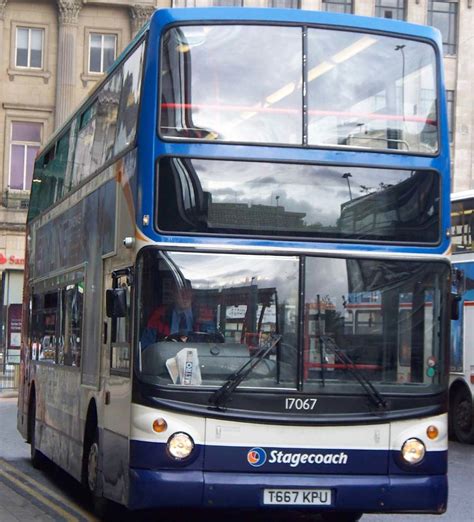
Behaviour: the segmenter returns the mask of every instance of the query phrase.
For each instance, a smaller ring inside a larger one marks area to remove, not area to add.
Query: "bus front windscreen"
[[[435,153],[438,149],[437,73],[434,47],[428,43],[395,36],[328,29],[259,25],[236,25],[175,26],[164,34],[161,49],[160,134],[163,138],[248,143],[264,143],[326,147],[342,147],[395,150],[416,153]]]
[[[446,311],[443,306],[448,288],[449,271],[445,263],[383,260],[171,252],[164,253],[149,247],[141,254],[138,264],[138,365],[140,379],[150,384],[181,390],[196,388],[218,390],[237,375],[239,390],[299,389],[307,393],[366,395],[367,389],[361,385],[360,380],[370,381],[380,396],[392,393],[429,394],[441,391],[446,379],[443,339],[446,335]]]

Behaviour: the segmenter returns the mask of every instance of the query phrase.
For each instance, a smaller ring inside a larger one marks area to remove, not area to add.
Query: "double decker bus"
[[[99,508],[107,498],[133,509],[169,507],[303,509],[319,513],[325,520],[352,521],[369,512],[442,513],[447,509],[447,418],[451,274],[449,260],[449,149],[440,35],[435,29],[388,20],[293,10],[238,9],[159,9],[91,95],[41,151],[36,162],[29,210],[21,383],[17,426],[30,445],[34,465],[49,457],[85,485]],[[376,310],[357,315],[356,304],[375,304]]]
[[[452,261],[454,269],[453,289],[460,298],[460,309],[459,320],[452,323],[451,342],[451,371],[450,394],[450,430],[452,437],[460,442],[474,444],[474,313],[474,191],[470,190],[451,194],[452,206]]]

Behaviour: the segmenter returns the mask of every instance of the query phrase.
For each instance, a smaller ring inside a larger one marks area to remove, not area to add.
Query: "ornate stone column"
[[[0,60],[3,60],[5,56],[5,49],[9,49],[4,44],[4,25],[5,15],[7,0],[0,0]],[[3,189],[7,187],[8,179],[8,173],[4,172],[0,177],[0,193],[3,193]],[[0,100],[4,102],[3,82],[0,82]],[[6,222],[5,217],[0,213],[0,222]],[[4,125],[3,120],[4,122],[4,113],[2,116],[2,126]],[[3,132],[1,132],[0,135],[3,140]],[[7,53],[8,56],[8,50]]]
[[[145,5],[137,4],[129,8],[130,18],[131,22],[131,26],[132,38],[134,38],[138,32],[151,16],[155,10],[155,7],[151,5]]]
[[[76,77],[76,54],[79,13],[82,7],[82,0],[57,0],[59,25],[58,34],[57,68],[56,85],[56,97],[55,128],[61,125],[68,117],[75,105],[75,95],[76,82],[80,81]]]
[[[3,23],[5,16],[5,11],[8,0],[0,0],[0,21],[2,21]]]
[[[3,37],[4,39],[4,24],[6,8],[7,4],[7,0],[0,0],[0,57],[4,57],[5,56],[4,51],[9,47],[5,47]]]

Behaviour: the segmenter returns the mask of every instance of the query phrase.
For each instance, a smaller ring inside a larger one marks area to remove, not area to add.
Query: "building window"
[[[39,69],[43,69],[43,57],[44,35],[44,30],[38,28],[18,27],[16,28],[15,63],[16,67]]]
[[[456,55],[457,30],[457,26],[458,6],[457,2],[446,0],[428,0],[428,24],[439,29],[442,35],[443,47],[445,55]]]
[[[112,64],[116,58],[117,40],[117,35],[111,34],[89,33],[89,73],[104,73]]]
[[[453,141],[454,125],[454,119],[455,97],[455,91],[451,90],[446,90],[447,113],[448,117],[449,137],[450,143],[454,142]]]
[[[375,7],[375,16],[390,19],[405,20],[405,0],[376,0]]]
[[[352,0],[322,0],[322,10],[328,12],[347,13],[351,14],[353,11],[353,4]]]
[[[10,171],[9,184],[9,189],[28,190],[31,188],[31,183],[34,165],[34,161],[41,142],[42,124],[31,122],[12,122],[11,127]]]

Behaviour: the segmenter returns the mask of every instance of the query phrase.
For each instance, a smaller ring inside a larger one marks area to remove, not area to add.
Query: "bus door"
[[[123,499],[117,498],[125,489],[123,482],[127,476],[126,470],[128,465],[128,444],[130,429],[131,379],[131,333],[132,271],[131,267],[113,271],[106,281],[106,288],[103,330],[103,349],[104,379],[104,390],[103,449],[104,455],[103,462],[104,494],[118,501]]]

